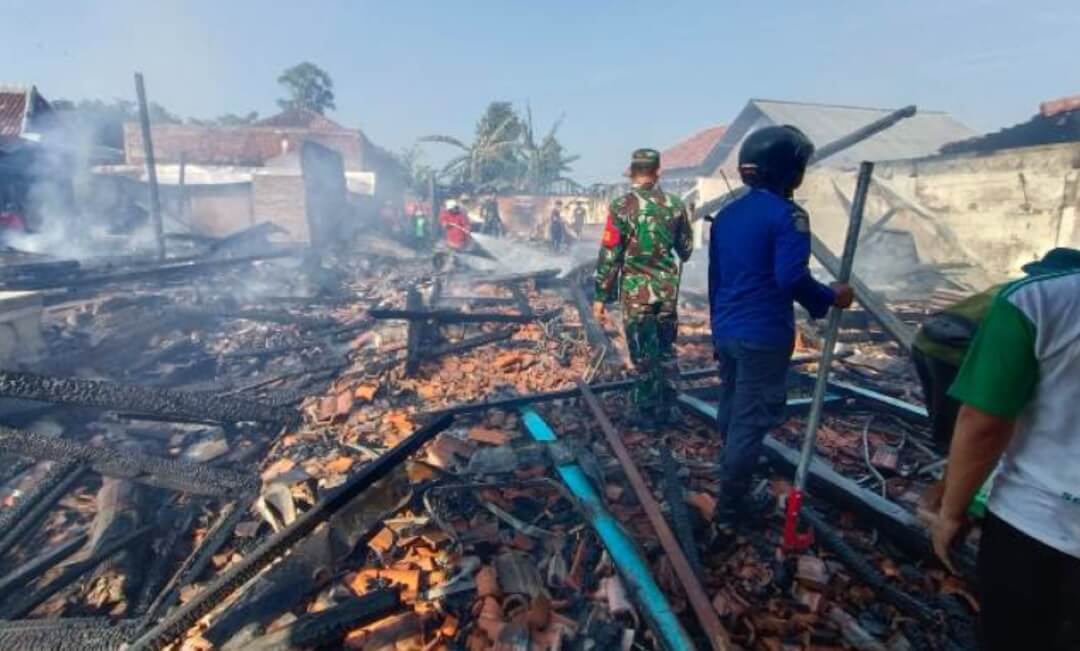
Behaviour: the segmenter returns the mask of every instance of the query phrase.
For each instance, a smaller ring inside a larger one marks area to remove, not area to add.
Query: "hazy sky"
[[[750,97],[895,107],[913,102],[923,108],[947,110],[977,130],[994,130],[1029,118],[1042,100],[1080,92],[1080,1],[959,0],[694,2],[458,0],[454,1],[136,0],[0,0],[0,28],[4,35],[0,83],[34,83],[47,98],[133,98],[132,71],[143,70],[151,99],[184,116],[211,117],[227,112],[273,114],[280,91],[275,80],[281,70],[305,59],[324,67],[336,82],[337,108],[330,116],[347,126],[361,127],[378,144],[397,150],[424,134],[443,133],[469,138],[484,106],[494,98],[530,104],[542,128],[565,112],[562,139],[571,151],[582,155],[574,174],[582,181],[611,180],[624,168],[630,151],[637,146],[665,147],[701,128],[731,121]],[[436,145],[428,145],[433,160],[445,157]]]

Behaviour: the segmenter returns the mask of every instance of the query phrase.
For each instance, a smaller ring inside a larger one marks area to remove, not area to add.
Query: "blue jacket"
[[[740,340],[772,347],[790,347],[794,340],[794,301],[800,303],[814,319],[824,317],[835,300],[835,291],[812,278],[808,266],[811,250],[808,214],[794,203],[766,190],[755,189],[724,208],[715,218],[710,230],[709,285],[711,321],[714,342]]]

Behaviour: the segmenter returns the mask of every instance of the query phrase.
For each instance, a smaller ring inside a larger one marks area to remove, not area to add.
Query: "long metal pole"
[[[807,421],[806,432],[795,477],[795,488],[800,491],[805,487],[807,473],[816,442],[816,434],[821,421],[822,410],[842,314],[841,309],[831,308],[829,315],[812,402]],[[873,162],[863,162],[860,166],[840,268],[836,280],[841,283],[847,283],[851,276],[865,204],[874,167]]]
[[[150,196],[150,208],[156,241],[157,255],[158,259],[164,259],[165,252],[159,190],[151,132],[148,106],[142,73],[135,72],[135,83],[138,102],[142,137],[147,170]]]

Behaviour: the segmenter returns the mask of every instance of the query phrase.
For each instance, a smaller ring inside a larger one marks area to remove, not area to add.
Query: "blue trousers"
[[[721,454],[721,489],[725,502],[734,504],[748,493],[754,469],[761,452],[764,436],[784,421],[787,389],[786,380],[794,346],[772,347],[739,340],[725,340],[716,343],[716,352],[721,369],[721,385],[718,414],[718,427],[724,442]]]

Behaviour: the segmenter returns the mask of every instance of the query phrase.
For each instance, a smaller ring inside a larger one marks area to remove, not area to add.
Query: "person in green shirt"
[[[919,330],[913,343],[911,357],[919,378],[931,423],[933,437],[939,449],[944,453],[948,451],[960,406],[959,402],[947,394],[953,383],[982,321],[986,315],[1003,285],[996,285],[978,294],[969,297],[930,317]],[[1027,276],[1042,275],[1080,268],[1080,251],[1067,248],[1054,248],[1040,260],[1024,265],[1023,270]]]

